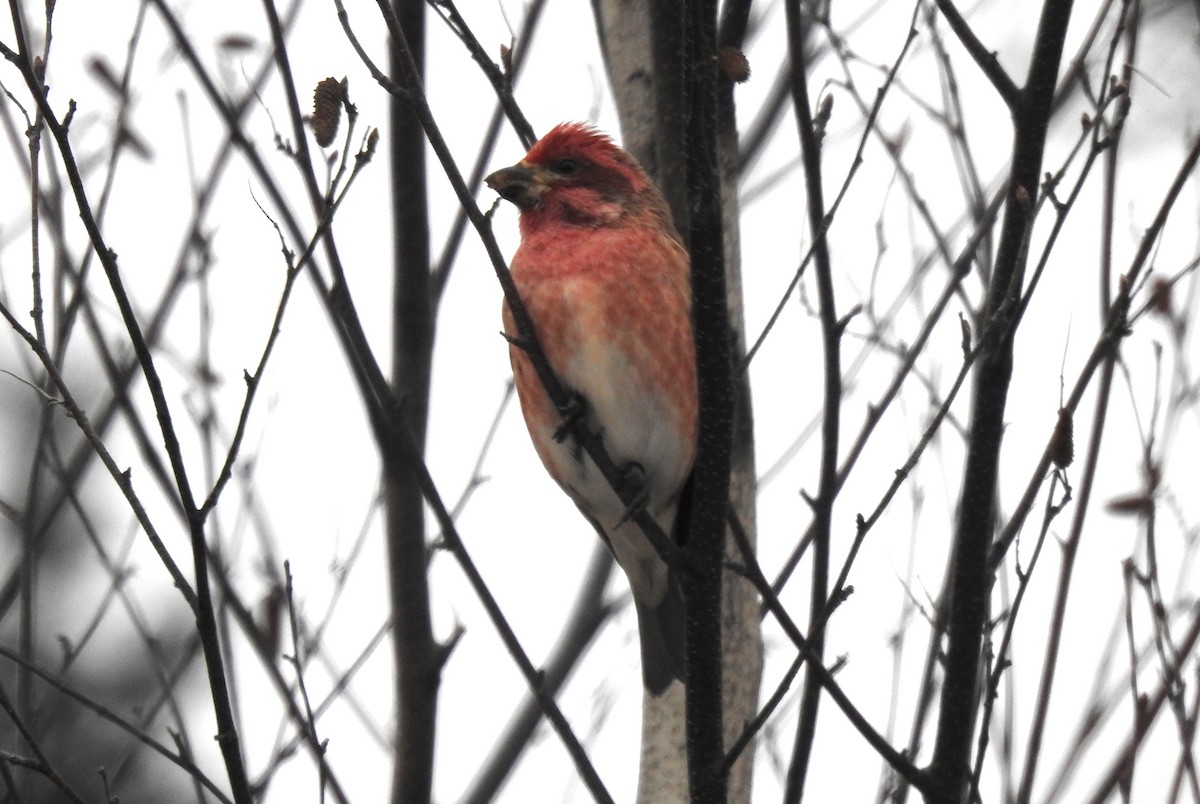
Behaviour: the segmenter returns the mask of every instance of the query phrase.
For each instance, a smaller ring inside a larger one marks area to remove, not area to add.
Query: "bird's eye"
[[[570,176],[576,174],[580,169],[581,165],[577,160],[569,158],[564,158],[555,161],[551,165],[551,169],[556,173],[563,176]]]

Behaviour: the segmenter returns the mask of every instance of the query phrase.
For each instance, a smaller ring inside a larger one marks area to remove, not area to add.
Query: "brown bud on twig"
[[[822,97],[818,110],[817,119],[823,124],[829,121],[834,103],[834,98],[832,94],[827,94]]]
[[[1085,111],[1081,115],[1080,121],[1082,128],[1086,130],[1090,128],[1092,124],[1092,119],[1089,113]]]
[[[1072,463],[1074,458],[1073,431],[1073,419],[1071,411],[1063,406],[1058,413],[1058,418],[1049,444],[1049,455],[1052,462],[1060,469],[1064,469]]]
[[[831,117],[834,100],[832,94],[825,94],[821,99],[818,106],[817,112],[813,120],[813,129],[818,141],[823,140],[826,132],[827,125]]]
[[[234,53],[240,53],[253,50],[257,43],[255,39],[249,35],[238,33],[230,33],[218,40],[218,46],[222,49]]]
[[[727,78],[735,83],[743,83],[750,77],[751,73],[749,62],[743,51],[730,46],[719,48],[717,56],[717,62],[720,72]]]
[[[123,146],[128,148],[133,154],[147,162],[153,160],[153,152],[149,145],[140,135],[127,125],[120,124],[117,134],[117,142]]]
[[[512,50],[508,45],[500,44],[500,60],[504,75],[511,79],[513,71],[512,56]]]
[[[88,70],[96,80],[117,97],[123,97],[122,82],[105,59],[99,56],[94,56],[88,60]]]
[[[331,145],[335,138],[338,130],[343,103],[346,97],[347,84],[345,78],[341,81],[330,77],[319,82],[314,92],[314,109],[312,117],[312,126],[317,144],[323,148]]]
[[[1133,494],[1110,499],[1105,508],[1109,513],[1119,515],[1148,515],[1154,510],[1154,500],[1151,495],[1143,494]]]
[[[271,655],[275,655],[279,652],[282,642],[285,596],[284,588],[281,584],[275,583],[260,604],[259,620],[258,625]]]
[[[373,128],[368,134],[363,147],[356,156],[356,160],[363,163],[368,162],[373,158],[377,145],[379,137],[379,133],[377,128]]]
[[[1018,185],[1014,192],[1015,197],[1018,203],[1024,212],[1028,214],[1032,208],[1032,201],[1028,190],[1023,185]]]
[[[1153,282],[1149,302],[1150,308],[1156,313],[1164,317],[1170,317],[1172,305],[1172,292],[1173,286],[1170,281],[1161,277],[1156,277]]]

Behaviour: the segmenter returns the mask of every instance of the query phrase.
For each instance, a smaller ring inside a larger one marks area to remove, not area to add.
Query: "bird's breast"
[[[676,242],[644,241],[631,249],[608,242],[576,242],[574,249],[528,249],[526,240],[513,262],[513,277],[550,365],[566,388],[584,397],[588,424],[601,434],[606,449],[618,465],[635,461],[643,467],[649,487],[651,511],[673,503],[691,468],[695,455],[697,396],[687,259]],[[549,472],[591,516],[610,526],[624,513],[618,500],[594,466],[570,442],[556,443],[552,437],[561,422],[526,354],[514,346],[511,357],[522,408],[534,445]],[[512,333],[512,320],[505,309],[506,328]]]

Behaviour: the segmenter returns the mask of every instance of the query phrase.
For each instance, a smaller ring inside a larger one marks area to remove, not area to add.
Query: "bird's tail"
[[[685,681],[686,659],[686,612],[684,598],[673,573],[669,573],[666,595],[655,608],[634,600],[638,619],[644,686],[655,697],[662,695],[674,680]]]

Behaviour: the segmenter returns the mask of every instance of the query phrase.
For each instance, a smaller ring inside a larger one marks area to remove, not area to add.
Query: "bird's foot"
[[[635,518],[644,510],[649,498],[649,493],[645,470],[641,464],[636,462],[629,462],[620,467],[622,477],[617,487],[617,491],[630,490],[632,498],[624,514],[614,527],[618,527]]]
[[[556,443],[562,443],[568,437],[575,426],[586,412],[587,404],[583,396],[577,392],[569,392],[567,404],[559,410],[562,419],[554,432],[552,437]]]

